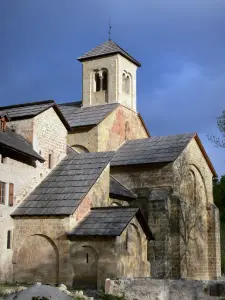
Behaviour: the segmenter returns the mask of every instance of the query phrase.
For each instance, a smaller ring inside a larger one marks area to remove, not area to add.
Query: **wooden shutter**
[[[13,183],[9,183],[9,206],[13,206],[14,192],[14,184]]]

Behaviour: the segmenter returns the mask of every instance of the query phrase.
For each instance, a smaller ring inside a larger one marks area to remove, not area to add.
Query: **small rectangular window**
[[[11,249],[11,245],[12,247],[11,242],[11,231],[7,231],[7,249]]]
[[[3,155],[1,155],[1,163],[5,163],[6,159],[7,158]]]
[[[52,167],[52,154],[49,154],[48,161],[48,168],[51,169]]]
[[[8,201],[9,206],[13,206],[14,202],[13,204],[14,196],[14,184],[13,183],[9,183],[9,203]]]
[[[5,204],[5,183],[4,182],[0,182],[0,204]]]

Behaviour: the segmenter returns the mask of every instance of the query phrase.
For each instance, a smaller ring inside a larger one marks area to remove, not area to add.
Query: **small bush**
[[[35,296],[34,298],[33,296],[31,300],[51,300],[49,298],[43,297],[38,296],[38,297]]]
[[[110,295],[112,294],[106,294],[103,292],[99,294],[99,299],[104,300],[125,300],[124,295],[120,297],[121,296]]]

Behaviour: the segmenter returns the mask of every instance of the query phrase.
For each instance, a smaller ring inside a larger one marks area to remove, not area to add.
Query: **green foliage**
[[[221,178],[221,179],[214,183],[213,191],[214,197],[214,202],[215,204],[218,208],[220,212],[220,218],[222,222],[225,222],[225,176],[224,174]]]
[[[106,294],[103,292],[99,294],[99,299],[104,300],[125,300],[124,296],[118,297],[120,296],[115,296],[110,294]]]
[[[218,208],[220,212],[220,227],[221,247],[221,268],[222,274],[225,274],[225,228],[225,176],[224,174],[221,178],[221,179],[214,183],[213,191],[214,197],[214,202],[215,204]]]

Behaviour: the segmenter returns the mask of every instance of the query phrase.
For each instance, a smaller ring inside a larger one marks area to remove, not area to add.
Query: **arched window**
[[[89,151],[87,148],[81,145],[77,145],[79,144],[75,145],[74,145],[70,147],[76,151],[76,152],[81,153],[88,153]]]
[[[125,85],[125,93],[130,94],[130,77],[131,76],[127,75]]]
[[[96,72],[95,75],[95,88],[96,92],[99,91],[100,91],[100,85],[101,87],[100,80],[100,76],[98,72]]]
[[[108,87],[108,70],[104,68],[100,70],[99,69],[95,70],[94,71],[94,89],[93,87],[94,92],[103,91],[107,91]]]
[[[127,74],[123,73],[122,78],[122,91],[125,92],[126,79],[126,75]]]
[[[131,139],[130,138],[130,126],[128,121],[126,121],[125,126],[125,140]]]
[[[108,87],[108,74],[107,70],[104,70],[102,74],[102,90],[103,90],[107,91]]]
[[[131,86],[131,79],[130,74],[129,74],[125,71],[123,71],[122,80],[122,91],[127,94],[130,94]]]

